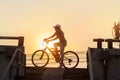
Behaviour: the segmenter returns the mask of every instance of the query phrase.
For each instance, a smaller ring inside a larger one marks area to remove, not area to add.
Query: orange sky
[[[58,23],[61,24],[63,30],[68,41],[68,46],[67,44],[66,50],[83,51],[87,50],[88,47],[94,47],[94,44],[97,44],[93,42],[93,38],[112,38],[112,33],[111,35],[112,28],[114,25],[114,21],[118,22],[120,19],[120,9],[119,11],[120,5],[119,6],[120,0],[3,0],[1,1],[0,2],[0,28],[1,26],[0,32],[0,36],[23,36],[25,37],[25,41],[26,53],[33,53],[33,51],[39,48],[39,45],[43,39],[53,34],[54,32],[54,28],[53,30],[52,26]]]

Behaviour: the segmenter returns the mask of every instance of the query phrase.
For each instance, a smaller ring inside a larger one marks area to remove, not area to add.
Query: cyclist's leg
[[[64,46],[60,46],[60,53],[61,57],[60,66],[64,65],[63,64],[63,60],[64,54]]]
[[[66,43],[61,43],[60,46],[60,52],[61,58],[60,67],[64,66],[63,65],[64,52],[65,47],[66,45]]]
[[[58,46],[60,46],[60,43],[58,42],[56,43],[54,43],[55,52],[57,53],[58,51]]]
[[[58,48],[60,45],[60,43],[58,42],[54,44],[55,50],[55,58],[56,62],[60,62],[60,55],[58,53]]]

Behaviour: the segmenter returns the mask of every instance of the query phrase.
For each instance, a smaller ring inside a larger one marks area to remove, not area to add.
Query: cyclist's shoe
[[[61,64],[57,67],[59,68],[63,68],[65,67]]]
[[[58,68],[62,68],[62,65],[59,65]]]

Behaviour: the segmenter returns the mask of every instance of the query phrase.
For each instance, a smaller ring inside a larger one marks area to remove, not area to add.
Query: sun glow
[[[47,46],[49,48],[54,48],[54,43],[56,43],[56,41],[52,41],[47,44],[45,41],[39,41],[39,48],[42,49],[43,49]]]
[[[49,42],[48,47],[50,48],[54,48],[54,45],[55,41],[51,41],[53,42]]]
[[[45,41],[40,41],[39,49],[43,50],[44,49],[47,47],[47,48],[50,48],[48,49],[46,49],[46,52],[49,53],[51,52],[48,50],[51,49],[53,52],[54,50],[54,43],[57,43],[54,41],[52,41],[47,44]]]

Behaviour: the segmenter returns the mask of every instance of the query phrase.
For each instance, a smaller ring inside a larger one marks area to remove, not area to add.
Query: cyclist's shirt
[[[57,29],[55,33],[58,38],[59,38],[60,42],[61,43],[65,43],[66,45],[66,41],[63,31],[61,29]]]

